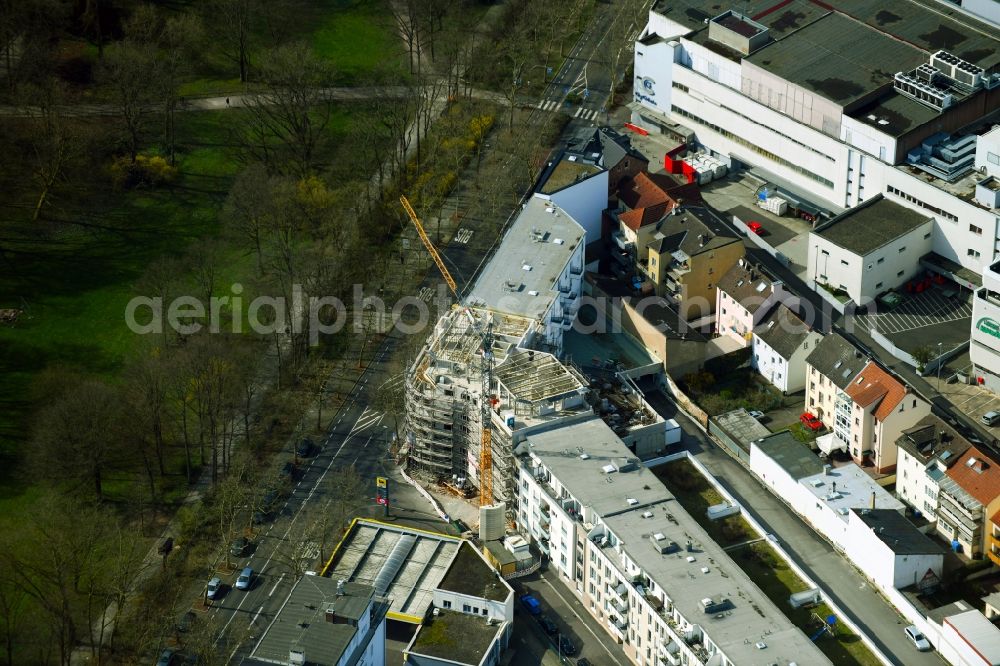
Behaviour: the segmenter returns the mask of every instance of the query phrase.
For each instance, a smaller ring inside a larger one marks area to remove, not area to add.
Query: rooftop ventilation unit
[[[938,111],[942,111],[948,108],[953,104],[954,98],[950,93],[929,83],[922,81],[914,76],[897,71],[894,77],[894,87],[896,91],[920,102]]]
[[[967,61],[963,60],[952,54],[942,50],[937,52],[931,56],[930,65],[939,70],[955,82],[971,89],[977,88],[983,83],[984,75],[984,69]]]

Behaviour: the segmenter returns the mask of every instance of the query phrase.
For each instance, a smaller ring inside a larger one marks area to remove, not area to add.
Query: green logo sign
[[[989,317],[982,317],[976,324],[976,328],[980,331],[1000,339],[1000,323]]]

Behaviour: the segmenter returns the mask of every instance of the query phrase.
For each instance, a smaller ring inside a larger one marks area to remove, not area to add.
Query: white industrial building
[[[827,221],[821,222],[809,235],[807,268],[812,287],[838,290],[846,293],[855,304],[864,305],[874,300],[878,295],[900,286],[925,270],[920,266],[920,259],[931,252],[933,218],[893,202],[879,194]]]
[[[971,608],[962,612],[951,615],[941,619],[939,635],[931,638],[941,657],[953,666],[994,666],[1000,663],[1000,629],[986,618],[980,611]]]
[[[930,574],[938,579],[942,576],[944,548],[923,533],[900,512],[892,509],[864,509],[852,508],[849,515],[845,543],[845,555],[860,568],[869,579],[884,590],[901,589],[918,584]]]
[[[668,131],[683,137],[693,131],[697,145],[733,162],[753,167],[772,180],[834,212],[851,207],[879,193],[936,218],[933,252],[978,273],[993,261],[993,247],[983,256],[981,240],[997,238],[996,210],[985,209],[969,199],[979,178],[972,162],[976,137],[991,129],[988,115],[1000,106],[1000,75],[992,72],[1000,61],[1000,43],[995,28],[970,16],[941,14],[930,0],[916,1],[893,9],[893,20],[883,20],[884,2],[856,0],[835,7],[808,0],[776,1],[747,18],[733,9],[709,10],[698,0],[660,0],[651,8],[648,22],[635,44],[633,121],[653,131]],[[942,30],[962,35],[960,53],[942,52],[932,36]]]
[[[788,431],[783,431],[750,443],[750,469],[775,495],[779,496],[816,530],[842,551],[847,547],[850,509],[886,509],[903,512],[905,507],[856,465],[851,464],[835,467],[826,464]]]
[[[1000,262],[985,269],[982,275],[982,288],[976,291],[973,302],[972,328],[970,346],[970,356],[973,366],[973,374],[985,386],[995,392],[1000,392]]]
[[[559,575],[584,606],[622,646],[632,663],[642,666],[701,666],[729,664],[830,664],[829,660],[760,590],[640,462],[605,423],[594,419],[530,435],[519,448],[520,464],[518,530],[549,554],[551,571]]]

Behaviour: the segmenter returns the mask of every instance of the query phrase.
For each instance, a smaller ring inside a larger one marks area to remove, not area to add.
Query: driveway
[[[838,606],[844,609],[857,626],[861,627],[890,660],[901,666],[940,666],[944,662],[934,653],[918,653],[903,635],[903,628],[909,623],[875,591],[854,567],[790,509],[760,484],[750,472],[719,449],[685,413],[677,412],[674,416],[685,430],[687,448],[759,522],[767,532],[776,535],[784,549]]]

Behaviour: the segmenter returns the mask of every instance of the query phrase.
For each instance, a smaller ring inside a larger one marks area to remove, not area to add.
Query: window
[[[488,615],[488,610],[487,608],[483,608],[481,611],[482,615],[484,616]]]
[[[443,600],[443,607],[446,609],[451,609],[453,603],[449,600]]]
[[[882,288],[884,283],[882,282],[878,282],[876,285],[876,289],[880,289]]]
[[[929,239],[931,236],[932,235],[931,232],[928,232],[924,234],[923,238],[925,239]]]
[[[463,604],[463,612],[468,613],[471,611],[471,606],[468,604]]]
[[[1000,155],[991,152],[987,152],[987,161],[991,163],[996,165],[1000,165]]]
[[[821,254],[825,255],[829,255],[829,252],[826,250],[821,250]]]
[[[975,225],[970,224],[969,227],[969,231],[973,233],[978,235],[982,235],[982,228],[979,227]]]
[[[879,264],[880,264],[884,263],[885,259],[884,257],[879,257],[881,258],[878,258],[876,263]]]
[[[898,252],[901,253],[905,252],[907,248],[905,246],[898,248]]]
[[[917,199],[890,185],[887,185],[886,192],[893,194],[908,201],[933,212],[941,216],[946,219],[957,222],[958,217],[939,208],[926,203]]]
[[[689,92],[689,88],[685,85],[675,81],[671,83],[673,87],[686,93]],[[640,55],[642,55],[641,52]]]
[[[914,410],[917,406],[917,400],[915,399],[913,399],[912,404],[912,408],[914,408]]]
[[[967,252],[967,256],[975,258],[979,258],[982,254],[978,251],[970,248]]]
[[[897,272],[897,277],[902,277],[904,274],[904,272],[905,271],[901,270]]]
[[[727,314],[727,311],[724,307],[722,310],[722,314],[724,315]]]
[[[847,266],[849,265],[849,262],[847,260],[843,260],[843,258],[840,262],[842,265]]]

